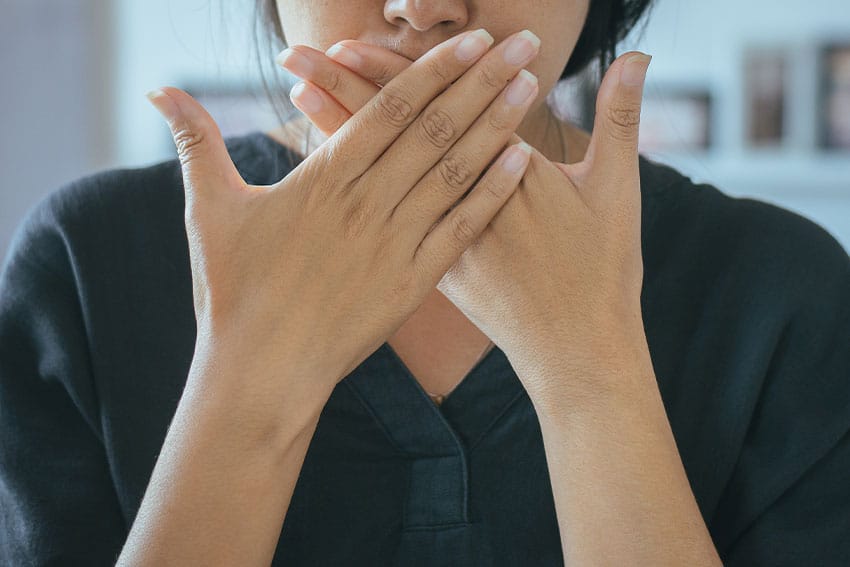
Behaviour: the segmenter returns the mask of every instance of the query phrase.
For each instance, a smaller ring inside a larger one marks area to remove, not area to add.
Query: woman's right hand
[[[186,198],[185,219],[188,238],[198,336],[196,355],[278,370],[295,365],[327,393],[404,323],[468,246],[474,242],[516,188],[528,163],[528,148],[511,146],[493,163],[536,98],[539,89],[532,74],[521,70],[536,54],[538,46],[524,38],[528,56],[510,59],[518,50],[510,45],[513,35],[491,50],[492,38],[482,30],[460,34],[434,47],[394,78],[314,152],[280,181],[270,186],[246,185],[232,162],[216,123],[186,92],[167,86],[150,98],[169,123],[181,163]]]

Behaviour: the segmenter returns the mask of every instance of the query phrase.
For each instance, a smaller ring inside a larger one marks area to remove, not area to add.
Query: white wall
[[[115,73],[116,79],[113,89],[116,105],[116,132],[115,161],[124,164],[142,164],[172,156],[173,150],[165,123],[143,95],[151,89],[168,85],[183,87],[187,84],[202,83],[228,84],[253,83],[259,81],[253,58],[252,34],[255,1],[251,0],[184,0],[177,2],[166,0],[115,0],[115,29],[119,31],[116,46],[116,59],[119,63]],[[265,56],[271,62],[277,53],[270,53]]]
[[[111,98],[104,95],[102,85],[109,83],[109,51],[101,48],[105,41],[101,34],[110,25],[109,0],[74,2],[50,0],[1,0],[0,5],[0,151],[0,257],[4,256],[13,231],[26,211],[47,192],[87,172],[111,165],[113,157],[109,151]]]
[[[638,49],[653,55],[647,79],[646,92],[672,85],[709,85],[717,95],[712,129],[716,135],[718,149],[706,152],[668,153],[658,155],[659,159],[692,176],[695,181],[713,183],[726,193],[755,197],[799,212],[822,224],[850,250],[850,152],[827,154],[814,148],[815,95],[818,77],[815,50],[822,41],[835,38],[850,42],[850,4],[845,0],[784,0],[780,2],[764,0],[698,2],[689,0],[660,0],[653,10],[645,31],[637,29],[621,45],[622,50]],[[742,52],[749,45],[785,47],[795,60],[788,86],[789,148],[781,150],[749,150],[744,143],[744,100]]]

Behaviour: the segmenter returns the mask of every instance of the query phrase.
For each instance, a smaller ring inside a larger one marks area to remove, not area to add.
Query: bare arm
[[[123,565],[201,564],[269,565],[303,460],[322,408],[336,384],[388,338],[413,313],[468,246],[475,242],[516,188],[528,164],[529,150],[523,146],[504,147],[539,92],[536,77],[519,71],[534,55],[519,62],[507,56],[507,46],[488,54],[494,40],[484,29],[461,33],[432,48],[370,100],[362,113],[343,127],[332,144],[323,144],[277,183],[267,186],[247,185],[242,178],[212,117],[186,92],[169,86],[150,93],[151,101],[169,123],[181,163],[186,200],[185,216],[200,348],[144,498],[118,564]],[[453,126],[431,128],[429,116]],[[445,176],[462,165],[464,175]]]
[[[522,367],[518,374],[528,383],[548,384],[531,395],[540,423],[566,565],[723,566],[697,503],[678,450],[658,387],[645,335],[634,330],[624,342],[615,339],[587,364],[576,364],[575,359],[557,363],[555,357],[541,356],[546,363]],[[599,333],[607,340],[616,336],[616,331]]]
[[[265,392],[250,392],[245,386],[250,372],[247,366],[230,361],[219,364],[199,364],[196,356],[185,389],[166,437],[139,511],[118,561],[118,566],[223,565],[268,566],[272,560],[289,503],[322,408],[330,393],[294,371],[294,366],[278,363],[265,365],[263,371],[275,374],[282,395],[278,396]]]

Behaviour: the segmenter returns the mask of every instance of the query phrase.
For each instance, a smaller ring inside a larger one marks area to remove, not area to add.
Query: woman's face
[[[539,105],[557,82],[574,48],[587,16],[590,0],[369,0],[276,0],[282,28],[288,45],[303,44],[324,51],[336,42],[346,39],[354,39],[387,48],[414,61],[434,46],[463,31],[484,28],[499,42],[514,32],[529,29],[542,39],[539,54],[527,67],[539,80],[540,94],[534,106]]]

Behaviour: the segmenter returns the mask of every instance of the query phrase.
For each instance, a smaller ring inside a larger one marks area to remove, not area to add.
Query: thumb
[[[163,87],[146,93],[146,97],[156,109],[166,120],[171,131],[181,165],[185,190],[193,194],[209,194],[223,187],[239,188],[245,185],[244,181],[233,163],[217,125],[211,116],[200,104],[184,91],[173,87]]]
[[[605,170],[622,171],[624,166],[637,165],[639,125],[643,94],[643,84],[651,56],[638,52],[629,52],[619,57],[606,73],[598,92],[596,104],[596,117],[590,143],[585,160]]]

